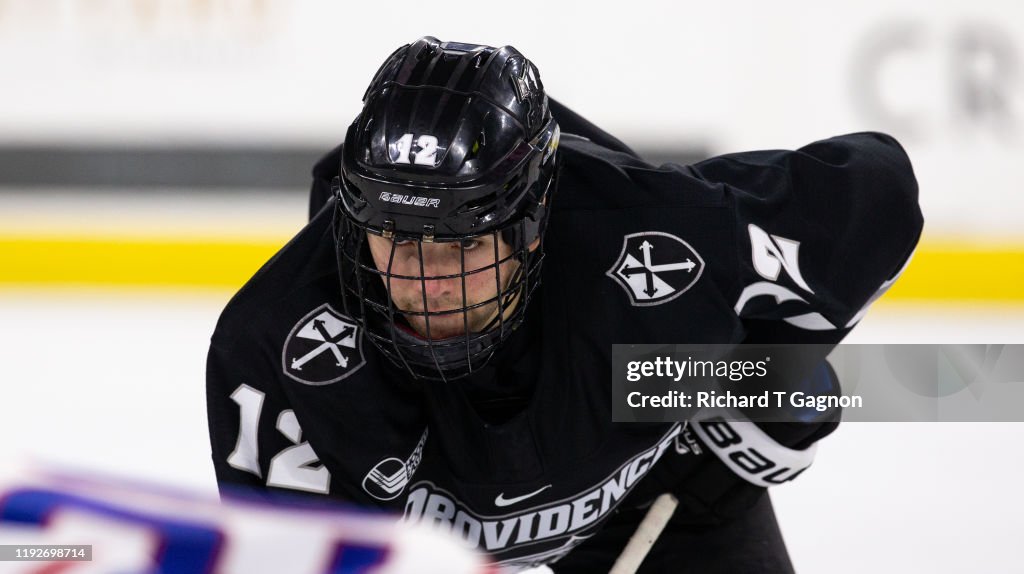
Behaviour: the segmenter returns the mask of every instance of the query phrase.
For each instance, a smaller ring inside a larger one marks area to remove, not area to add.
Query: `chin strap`
[[[459,335],[445,339],[431,340],[421,337],[402,328],[395,328],[395,337],[406,359],[421,366],[433,367],[435,363],[444,369],[454,369],[470,368],[470,357],[476,357],[478,362],[482,364],[484,359],[483,355],[488,348],[493,348],[500,336],[500,332],[493,330],[465,335]]]

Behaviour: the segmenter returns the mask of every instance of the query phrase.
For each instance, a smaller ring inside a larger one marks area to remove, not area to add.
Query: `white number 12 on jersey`
[[[267,485],[325,494],[329,493],[330,473],[325,466],[312,467],[320,461],[308,442],[301,442],[302,430],[293,411],[289,409],[281,412],[276,423],[277,429],[295,445],[282,450],[271,459],[266,480]],[[258,460],[258,426],[266,394],[243,383],[232,393],[231,398],[240,407],[240,424],[238,440],[235,448],[226,459],[227,463],[234,468],[248,472],[262,478]]]

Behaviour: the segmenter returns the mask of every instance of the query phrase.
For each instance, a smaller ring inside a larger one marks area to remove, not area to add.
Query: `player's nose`
[[[425,279],[423,283],[423,290],[428,300],[451,296],[456,290],[460,284],[458,279]]]
[[[436,245],[426,246],[425,244],[422,259],[423,289],[428,298],[450,295],[461,290],[462,280],[460,276],[461,266],[457,256],[453,256],[453,250],[445,249],[441,246]]]

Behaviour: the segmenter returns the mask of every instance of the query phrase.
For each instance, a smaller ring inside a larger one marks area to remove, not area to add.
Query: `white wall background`
[[[1014,0],[868,0],[854,3],[807,0],[685,2],[646,0],[616,3],[522,0],[512,3],[429,3],[407,0],[361,3],[308,0],[0,0],[0,141],[251,142],[336,142],[359,109],[359,99],[376,68],[395,47],[428,33],[443,39],[514,45],[538,63],[549,92],[634,145],[652,147],[697,142],[719,152],[762,147],[795,147],[830,134],[867,129],[889,130],[907,145],[918,171],[926,215],[933,228],[959,233],[1022,237],[1017,216],[1024,211],[1024,170],[1016,169],[1024,155],[1024,4]]]

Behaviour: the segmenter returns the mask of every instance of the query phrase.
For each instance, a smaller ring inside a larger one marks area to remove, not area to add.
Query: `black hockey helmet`
[[[514,48],[447,42],[425,37],[394,52],[380,68],[363,97],[364,108],[347,131],[336,189],[336,234],[340,276],[348,313],[364,328],[367,336],[384,354],[418,378],[455,379],[477,370],[489,359],[498,345],[521,323],[527,302],[538,282],[542,251],[541,240],[556,171],[559,131],[535,66]],[[396,245],[414,244],[422,262],[424,243],[459,242],[462,265],[458,272],[430,276],[423,273],[399,275],[393,269]],[[419,281],[425,294],[428,281],[462,280],[462,306],[432,310],[424,294],[421,309],[397,308],[390,293],[392,279]],[[489,265],[466,270],[464,244],[485,235],[493,238],[494,256]],[[466,278],[477,273],[496,275],[496,292],[485,301],[476,301],[466,293]],[[431,338],[430,320],[461,313],[466,331],[457,337]],[[367,233],[392,240],[386,268],[378,268],[365,247]],[[494,319],[483,328],[472,329],[467,315],[477,308],[494,308]],[[511,247],[511,255],[499,255],[498,239]],[[417,333],[410,326],[413,317],[427,328]]]

